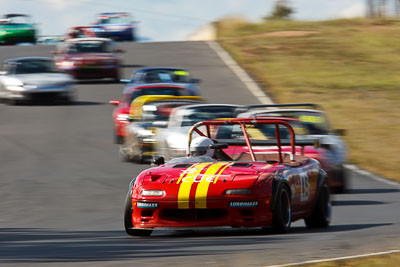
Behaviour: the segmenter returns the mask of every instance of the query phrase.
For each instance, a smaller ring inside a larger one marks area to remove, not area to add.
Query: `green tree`
[[[293,10],[292,8],[291,8],[287,0],[277,0],[275,4],[275,7],[271,15],[270,15],[264,18],[267,20],[274,19],[290,19],[290,15],[295,12]]]

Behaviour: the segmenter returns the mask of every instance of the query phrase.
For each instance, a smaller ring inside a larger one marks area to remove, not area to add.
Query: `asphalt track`
[[[105,82],[77,83],[78,99],[73,105],[28,105],[14,106],[0,105],[0,265],[53,266],[71,265],[76,266],[202,266],[262,266],[398,249],[400,245],[400,187],[376,181],[355,173],[350,173],[350,189],[348,193],[334,196],[333,219],[331,228],[310,232],[301,221],[294,223],[290,234],[279,235],[271,232],[264,233],[257,229],[221,229],[190,232],[156,231],[150,238],[135,238],[127,236],[123,229],[122,217],[124,200],[130,179],[147,166],[119,162],[117,146],[112,143],[111,105],[107,104],[108,100],[119,98],[123,85]],[[123,54],[125,78],[134,68],[145,66],[177,66],[188,68],[196,78],[202,79],[201,88],[203,96],[210,102],[247,104],[259,103],[205,42],[177,42],[173,43],[146,43],[122,44],[128,53]],[[0,60],[20,56],[50,56],[51,46],[0,47]]]

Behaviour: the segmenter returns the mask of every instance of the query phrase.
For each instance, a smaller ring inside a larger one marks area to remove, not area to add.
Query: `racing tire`
[[[326,181],[322,184],[317,200],[316,198],[317,203],[315,205],[311,215],[304,219],[307,228],[324,228],[329,226],[331,220],[332,212],[332,208],[330,196],[330,190],[328,185]]]
[[[334,188],[331,188],[331,192],[337,194],[341,194],[345,193],[347,185],[347,174],[345,169],[343,165],[342,164],[336,172],[336,176],[337,178],[341,183],[340,185]]]
[[[11,99],[7,99],[6,103],[9,105],[15,106],[21,103],[18,101],[18,100],[10,98]]]
[[[278,191],[277,193],[277,197],[275,207],[273,214],[273,227],[276,233],[286,233],[290,230],[291,220],[291,200],[290,196],[289,191],[286,186],[281,186]]]
[[[128,193],[126,200],[124,215],[124,227],[127,234],[131,236],[142,236],[142,237],[146,236],[150,236],[152,232],[152,230],[132,229],[133,228],[132,219],[132,203],[130,199],[130,194]]]

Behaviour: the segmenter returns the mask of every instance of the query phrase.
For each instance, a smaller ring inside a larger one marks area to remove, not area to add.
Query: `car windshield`
[[[204,107],[200,107],[190,108],[182,110],[183,115],[182,119],[182,123],[181,126],[191,126],[198,122],[203,121],[219,118],[231,118],[235,117],[235,115],[236,107],[224,106],[219,107],[211,106],[202,106]]]
[[[257,116],[262,116],[264,115],[276,117],[285,117],[298,119],[298,121],[289,122],[294,129],[297,135],[325,135],[329,134],[329,126],[328,122],[326,118],[322,112],[298,111],[281,111],[261,114],[257,114]]]
[[[113,16],[111,17],[103,17],[99,19],[98,23],[101,24],[129,24],[130,22],[130,20],[128,16]]]
[[[4,24],[31,24],[31,22],[28,16],[10,16],[3,20],[4,22]]]
[[[79,42],[73,43],[69,46],[68,51],[68,53],[110,53],[111,51],[111,47],[109,43],[108,42],[94,41],[88,41],[84,42]]]
[[[58,72],[53,61],[47,60],[22,60],[24,61],[19,61],[16,65],[14,74],[22,74],[41,73],[49,73]]]
[[[192,104],[193,104],[193,102],[185,101],[180,101],[172,102],[174,101],[169,101],[167,102],[163,101],[161,102],[154,102],[146,103],[142,108],[142,120],[145,121],[167,121],[171,112],[173,108],[185,105]]]
[[[158,69],[154,70],[150,70],[145,72],[142,77],[142,82],[147,83],[159,83],[166,82],[168,83],[172,82],[177,83],[190,83],[191,77],[190,79],[190,74],[189,72],[185,70],[174,69],[168,70],[170,69]]]
[[[183,96],[189,96],[190,94],[187,89],[179,87],[170,87],[166,86],[168,87],[153,87],[139,88],[134,90],[131,96],[130,101],[131,102],[135,99],[140,96],[147,95],[162,95]]]

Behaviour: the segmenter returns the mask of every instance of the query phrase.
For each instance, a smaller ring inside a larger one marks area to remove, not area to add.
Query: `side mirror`
[[[190,83],[199,83],[202,81],[200,79],[192,78],[191,80],[190,78]]]
[[[162,165],[166,162],[165,161],[164,157],[160,156],[153,156],[152,163],[158,166]]]
[[[118,106],[120,102],[120,100],[111,100],[110,99],[109,104],[113,105]]]
[[[127,84],[131,82],[131,80],[129,79],[120,79],[120,83],[122,83]]]
[[[335,134],[340,136],[344,136],[348,133],[345,132],[348,132],[344,129],[335,129],[334,132]]]
[[[216,143],[218,144],[213,144],[209,146],[209,148],[214,149],[225,149],[229,147],[229,145],[225,143]]]

